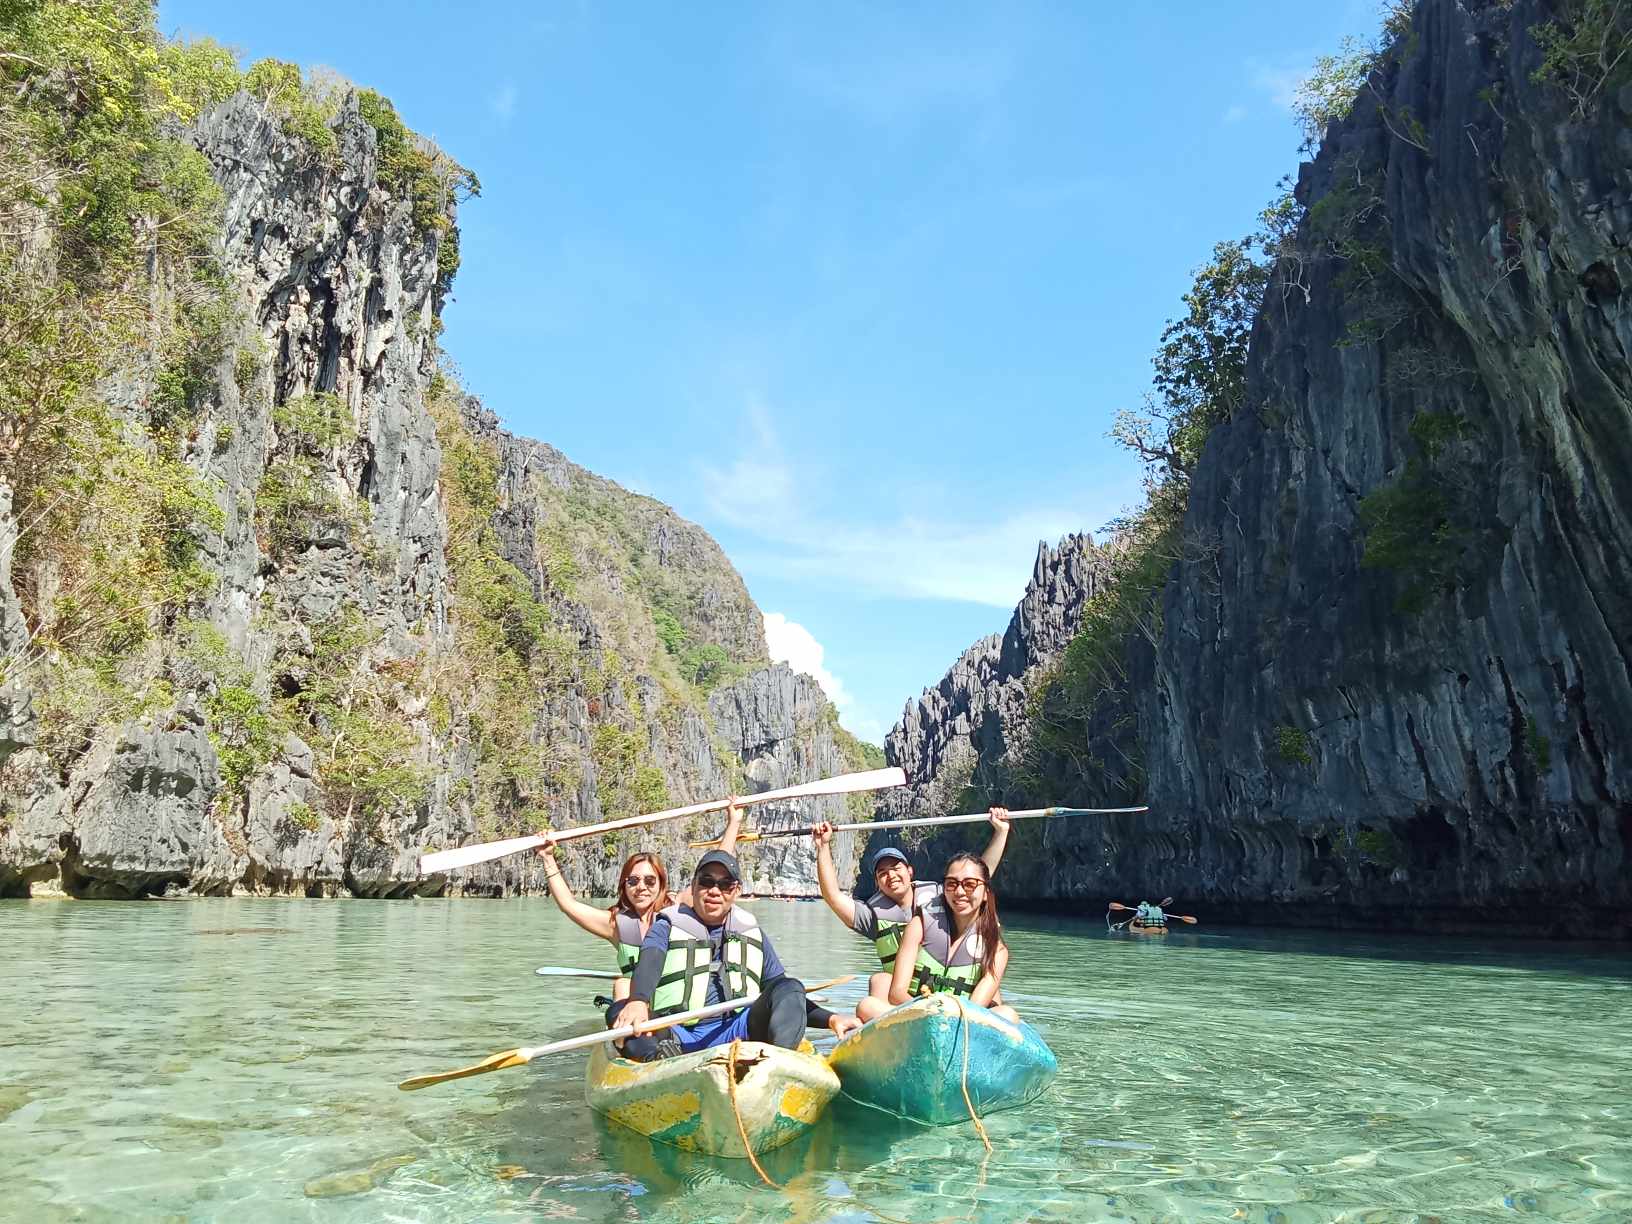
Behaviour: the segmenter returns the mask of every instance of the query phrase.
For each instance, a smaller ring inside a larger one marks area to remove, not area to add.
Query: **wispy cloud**
[[[896,597],[969,602],[1009,610],[1022,594],[1038,544],[1103,521],[1119,502],[1093,512],[1074,506],[1017,506],[1006,511],[959,519],[946,504],[935,504],[929,513],[896,513],[883,520],[857,522],[807,504],[799,491],[821,481],[806,477],[785,454],[762,402],[747,411],[751,448],[724,467],[703,466],[702,487],[713,515],[757,539],[761,545],[733,549],[733,559],[745,570],[788,579],[813,579],[854,591]]]
[[[896,126],[916,121],[935,111],[983,105],[997,98],[1012,76],[1012,62],[1003,51],[919,48],[904,55],[874,53],[842,63],[804,63],[795,70],[791,82],[816,99],[865,123],[881,126]]]
[[[1312,55],[1307,58],[1300,57],[1296,63],[1288,62],[1269,64],[1254,60],[1248,62],[1251,83],[1259,91],[1268,96],[1274,104],[1289,111],[1293,108],[1299,88],[1309,74],[1309,64],[1312,60]]]
[[[1047,209],[1077,204],[1106,196],[1114,187],[1114,181],[1102,175],[1078,175],[1073,176],[1017,183],[1008,189],[1008,199],[1016,206],[1029,209]]]
[[[507,123],[513,117],[518,99],[518,89],[512,82],[506,82],[496,91],[489,96],[489,110],[501,123]]]
[[[1246,118],[1249,112],[1247,107],[1241,104],[1234,104],[1227,108],[1222,117],[1222,122],[1227,125],[1237,123]]]

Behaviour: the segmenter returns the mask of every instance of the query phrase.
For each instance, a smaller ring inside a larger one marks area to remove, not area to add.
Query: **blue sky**
[[[234,5],[162,0],[163,32],[212,36],[242,52],[329,67],[392,98],[405,119],[479,174],[484,194],[462,210],[463,260],[443,342],[468,384],[516,432],[550,441],[586,467],[670,503],[722,542],[794,663],[819,670],[850,729],[873,740],[980,635],[1002,630],[1031,570],[1038,540],[1098,528],[1139,496],[1137,464],[1104,436],[1118,408],[1139,404],[1159,332],[1214,242],[1243,234],[1298,159],[1289,91],[1316,56],[1379,25],[1373,0],[1238,0],[1230,4],[470,4],[468,12],[412,3]]]

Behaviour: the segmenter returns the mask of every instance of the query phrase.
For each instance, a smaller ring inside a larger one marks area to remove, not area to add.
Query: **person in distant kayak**
[[[1141,901],[1138,905],[1131,921],[1132,926],[1148,928],[1155,927],[1165,928],[1167,924],[1166,916],[1161,906],[1157,904]]]
[[[940,895],[940,885],[930,881],[915,881],[910,863],[899,848],[885,846],[874,853],[867,866],[876,890],[866,902],[858,901],[840,889],[831,851],[832,824],[824,822],[813,827],[812,834],[816,846],[818,883],[824,901],[842,922],[875,944],[883,969],[870,975],[869,996],[881,1001],[887,998],[903,931],[921,906]],[[990,874],[995,872],[1003,856],[1009,834],[1008,809],[994,806],[987,812],[994,833],[980,857]]]
[[[871,1020],[891,1008],[921,995],[943,992],[964,996],[1018,1024],[1018,1012],[998,1000],[998,991],[1010,957],[998,917],[997,899],[986,863],[974,854],[960,853],[947,864],[940,898],[922,906],[903,931],[886,1001],[865,997],[857,1008],[860,1019]]]
[[[669,890],[667,872],[660,857],[649,852],[638,852],[627,857],[618,875],[618,900],[605,910],[579,901],[566,882],[556,860],[557,842],[545,832],[545,843],[536,853],[543,858],[547,887],[558,906],[569,919],[589,933],[613,944],[619,977],[613,983],[613,1000],[625,999],[629,994],[629,978],[639,958],[642,943],[658,913],[678,900]],[[734,798],[729,802],[726,829],[719,844],[728,852],[733,851],[742,820],[742,810]],[[690,901],[689,894],[682,894],[678,901]]]
[[[721,1045],[740,1038],[797,1049],[807,1027],[824,1027],[841,1036],[860,1025],[853,1016],[831,1013],[806,999],[803,983],[787,975],[769,939],[752,914],[734,904],[742,879],[737,860],[728,850],[711,850],[700,858],[690,883],[691,902],[666,907],[655,917],[643,941],[628,997],[607,1010],[608,1027],[634,1024],[736,998],[752,998],[752,1005],[688,1026],[674,1025],[666,1033],[632,1036],[622,1043],[624,1055],[642,1061]]]

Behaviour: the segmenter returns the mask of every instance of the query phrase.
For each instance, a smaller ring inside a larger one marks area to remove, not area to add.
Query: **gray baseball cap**
[[[731,854],[725,851],[716,849],[708,852],[700,858],[693,872],[693,878],[700,874],[704,868],[710,865],[716,865],[724,868],[734,880],[741,881],[741,874],[737,859]]]
[[[879,849],[871,857],[868,868],[869,874],[874,874],[890,860],[895,860],[910,866],[910,862],[902,851],[894,847],[885,846]]]

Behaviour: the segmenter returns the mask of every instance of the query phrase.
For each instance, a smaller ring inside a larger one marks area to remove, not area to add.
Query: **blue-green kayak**
[[[969,1120],[963,1089],[966,1083],[969,1100],[980,1115],[1021,1106],[1043,1094],[1059,1069],[1054,1054],[1030,1025],[1010,1023],[988,1009],[941,992],[900,1005],[847,1036],[828,1057],[846,1095],[863,1104],[921,1123],[943,1125]],[[966,1065],[964,1035],[968,1031],[968,1056]]]

